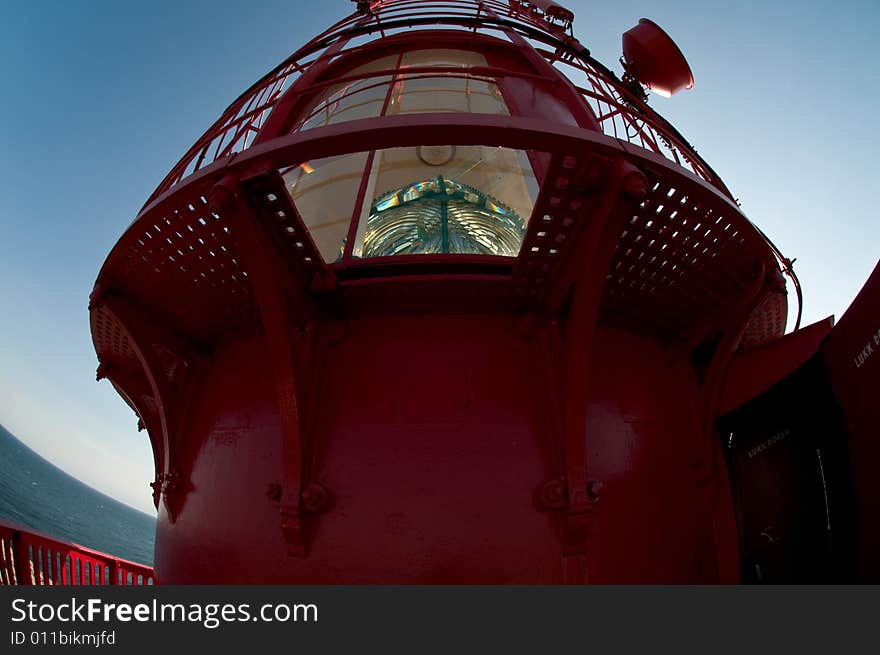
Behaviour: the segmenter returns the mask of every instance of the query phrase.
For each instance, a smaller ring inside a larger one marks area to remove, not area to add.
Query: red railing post
[[[29,550],[29,544],[22,532],[17,530],[13,533],[14,555],[14,569],[16,577],[16,581],[18,585],[30,585],[34,584],[32,574]]]

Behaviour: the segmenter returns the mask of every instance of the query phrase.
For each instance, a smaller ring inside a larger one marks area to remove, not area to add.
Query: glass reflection
[[[512,210],[478,190],[439,175],[433,179],[417,182],[387,194],[375,201],[370,209],[363,240],[362,257],[377,257],[410,254],[475,254],[513,257],[517,255],[525,230],[524,220]]]

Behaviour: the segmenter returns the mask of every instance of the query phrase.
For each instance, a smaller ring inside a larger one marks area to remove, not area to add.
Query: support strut
[[[566,497],[567,502],[564,521],[563,574],[566,583],[583,585],[587,580],[587,540],[594,501],[587,476],[586,455],[587,434],[586,417],[591,378],[590,370],[598,310],[606,278],[623,224],[630,214],[632,207],[646,192],[645,175],[624,158],[618,158],[610,165],[607,182],[589,217],[590,221],[580,238],[573,260],[579,269],[562,346],[564,402],[562,425]]]
[[[269,235],[260,224],[254,202],[236,177],[226,176],[213,188],[209,201],[213,207],[227,216],[243,257],[259,310],[272,367],[280,416],[282,441],[282,479],[280,499],[281,528],[290,555],[303,558],[309,553],[303,518],[305,497],[315,495],[304,485],[303,424],[300,407],[301,393],[298,387],[297,351],[294,344],[294,322],[290,313],[285,284],[287,265],[281,261]],[[284,202],[289,215],[296,212],[281,188],[275,202]]]
[[[174,468],[174,449],[186,427],[188,404],[193,394],[195,369],[206,359],[206,354],[198,347],[157,322],[135,302],[120,291],[108,288],[99,283],[95,287],[90,300],[90,311],[105,311],[116,324],[134,352],[141,368],[143,383],[137,374],[108,362],[101,362],[97,374],[98,379],[106,377],[129,397],[141,422],[148,429],[156,458],[156,479],[152,485],[154,504],[158,507],[159,497],[163,497],[172,522],[179,509],[178,503],[169,503],[168,493],[179,489],[179,477]],[[144,396],[151,396],[155,408],[153,416],[142,406]],[[164,351],[165,359],[159,356]]]

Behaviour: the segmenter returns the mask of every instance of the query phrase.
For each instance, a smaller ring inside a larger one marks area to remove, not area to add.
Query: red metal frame
[[[845,418],[847,429],[847,447],[858,516],[857,536],[856,577],[857,582],[876,584],[880,579],[880,528],[876,518],[880,512],[880,491],[874,466],[880,455],[880,442],[877,437],[880,423],[880,405],[877,401],[877,390],[880,386],[880,321],[877,316],[880,305],[880,262],[878,262],[868,279],[851,305],[842,316],[822,346],[821,357],[828,369],[831,386]]]
[[[206,355],[197,347],[142,311],[129,299],[115,291],[97,285],[91,296],[89,306],[94,325],[112,323],[114,347],[99,357],[98,379],[107,378],[122,391],[150,435],[155,457],[156,478],[153,484],[155,506],[163,493],[167,502],[169,493],[177,487],[177,475],[174,470],[175,447],[187,427],[187,412],[194,390],[198,383],[198,369],[204,366]],[[133,354],[139,365],[134,365],[130,358],[120,357],[119,349]],[[172,520],[178,508],[171,504],[165,503]],[[106,336],[106,331],[99,329],[97,334]]]
[[[719,414],[726,414],[752,400],[795,371],[819,351],[822,341],[826,339],[832,330],[835,321],[830,317],[791,333],[778,340],[750,350],[737,357],[731,365],[731,370],[725,380],[723,393],[719,403]]]
[[[563,424],[566,492],[567,496],[564,554],[565,558],[565,580],[574,584],[587,582],[586,544],[593,501],[590,495],[587,474],[587,403],[589,396],[591,359],[598,309],[606,280],[605,274],[617,245],[618,235],[622,225],[646,190],[644,174],[620,157],[611,165],[605,185],[585,234],[581,238],[580,247],[573,255],[579,263],[579,281],[572,299],[564,346],[564,420]]]
[[[666,247],[679,258],[678,273],[689,286],[657,301],[655,293],[643,297],[651,302],[635,315],[643,327],[674,312],[676,324],[693,325],[691,312],[705,313],[707,306],[698,304],[687,310],[679,302],[691,303],[705,296],[705,302],[716,303],[717,284],[729,285],[730,291],[749,280],[753,260],[773,260],[773,251],[732,202],[699,179],[639,148],[632,150],[597,133],[531,119],[477,115],[424,114],[394,116],[343,123],[284,136],[240,154],[233,163],[221,167],[220,162],[192,178],[183,195],[173,190],[165,193],[148,206],[110,256],[101,277],[112,274],[113,269],[143,257],[141,231],[163,215],[174,214],[183,198],[208,194],[218,171],[246,170],[268,165],[280,167],[311,159],[367,150],[377,141],[386,147],[444,144],[453,130],[458,143],[477,143],[531,150],[566,152],[589,151],[606,157],[622,152],[631,157],[639,156],[654,183],[642,211],[664,209],[659,195],[666,189],[677,192],[676,200],[697,200],[673,213],[684,231],[665,230],[646,214],[643,227],[627,230],[616,257],[625,264],[629,251],[643,253],[645,247],[625,248],[626,241],[639,238],[657,252]],[[603,312],[607,314],[609,301],[621,316],[632,315],[643,299],[631,297],[638,289],[624,289],[605,298]],[[694,233],[694,227],[704,226],[707,216],[715,223],[724,220],[719,229],[724,239]],[[236,262],[234,241],[218,233],[230,259]],[[769,322],[765,339],[780,335],[785,326]],[[156,282],[138,288],[140,298],[157,291]],[[528,236],[521,252],[526,255],[539,245]],[[422,262],[444,261],[442,256],[425,257]],[[247,301],[248,288],[242,288],[241,301]],[[712,261],[712,270],[699,261]],[[238,312],[232,320],[238,330],[238,321]],[[213,328],[225,326],[214,319]],[[665,209],[667,215],[673,209],[668,203]],[[461,260],[446,258],[451,265]],[[145,272],[144,283],[153,275]],[[624,274],[620,284],[629,284]],[[545,215],[536,207],[535,216]],[[182,326],[191,332],[194,327]]]
[[[350,44],[355,37],[385,40],[392,36],[423,25],[471,28],[475,33],[490,34],[497,33],[528,46],[550,64],[560,62],[578,71],[588,86],[578,89],[583,99],[593,110],[605,134],[649,149],[685,167],[729,194],[721,182],[693,149],[659,116],[631,92],[609,71],[590,58],[587,50],[575,39],[537,14],[515,4],[493,1],[462,0],[403,2],[397,1],[373,3],[369,16],[355,14],[341,21],[299,49],[235,101],[209,130],[193,146],[158,187],[151,200],[203,166],[245,150],[281,133],[280,128],[298,98],[293,89],[309,88],[317,76],[324,72],[331,61],[357,52],[369,44]],[[553,50],[544,50],[539,46],[550,46]],[[317,58],[309,59],[324,50]]]

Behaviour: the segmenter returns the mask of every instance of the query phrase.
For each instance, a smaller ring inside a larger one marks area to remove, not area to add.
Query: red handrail
[[[731,194],[709,166],[672,126],[630,91],[616,75],[591,57],[588,50],[569,34],[570,24],[560,20],[559,7],[551,2],[541,4],[551,9],[550,15],[539,5],[512,0],[381,0],[368,3],[371,11],[366,14],[356,11],[307,43],[264,76],[232,103],[176,164],[146,202],[144,208],[185,178],[210,164],[251,148],[256,142],[270,115],[285,94],[303,74],[320,61],[326,49],[339,46],[331,58],[349,56],[383,38],[422,26],[467,28],[480,33],[492,35],[512,30],[553,65],[568,65],[586,77],[579,81],[582,96],[603,119],[599,123],[604,134],[653,151],[707,181],[732,199]],[[307,90],[312,91],[322,85],[311,83]]]
[[[0,519],[0,585],[155,585],[153,568],[109,555],[74,543],[64,542],[4,520]]]

